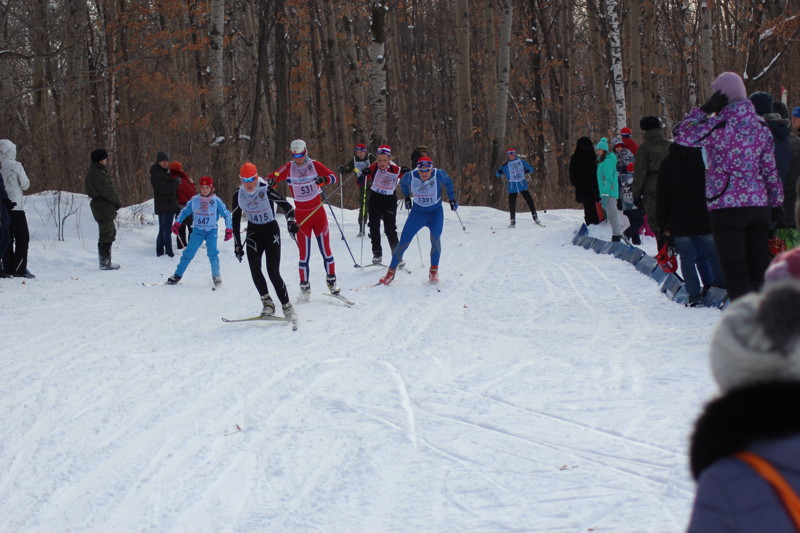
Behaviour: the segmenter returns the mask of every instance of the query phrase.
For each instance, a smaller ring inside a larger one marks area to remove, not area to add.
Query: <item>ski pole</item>
[[[455,210],[455,212],[462,227],[462,229],[466,234],[466,229],[461,220],[460,215],[459,215],[457,210]]]
[[[332,206],[328,200],[326,193],[322,190],[321,192],[324,202],[328,204],[330,212],[333,217],[340,232],[343,241],[344,241],[354,263],[354,268],[362,268],[356,261],[351,249],[350,248],[343,231],[336,217]]]
[[[422,253],[421,251],[421,247],[418,232],[415,237],[418,245],[418,249],[421,263],[421,268],[424,268],[425,266]]]
[[[298,223],[298,226],[302,226],[306,221],[310,219],[313,214],[325,204],[321,203],[311,211],[302,221]],[[336,194],[346,183],[352,176],[352,175],[342,181],[339,186],[334,190],[332,194]],[[323,194],[324,196],[324,191]]]

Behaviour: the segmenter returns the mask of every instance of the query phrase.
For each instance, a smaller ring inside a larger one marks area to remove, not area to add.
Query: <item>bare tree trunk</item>
[[[370,74],[370,99],[371,119],[369,123],[371,129],[370,133],[371,145],[376,146],[387,142],[386,68],[385,59],[385,32],[386,0],[372,0],[370,5],[371,9],[371,40],[369,51],[371,69]]]
[[[289,62],[289,44],[286,39],[287,31],[283,21],[286,15],[284,7],[284,0],[275,0],[276,23],[274,32],[275,46],[275,64],[274,69],[275,91],[275,113],[277,117],[275,135],[275,142],[271,158],[272,168],[276,168],[284,159],[282,155],[288,152],[290,143],[289,123],[289,79],[290,75]]]
[[[410,129],[408,97],[409,89],[404,69],[402,69],[399,43],[401,36],[398,26],[398,11],[394,9],[387,14],[389,18],[390,35],[387,40],[389,48],[388,63],[390,78],[390,84],[389,99],[391,111],[393,113],[391,122],[393,130],[389,134],[393,143],[398,144],[397,149],[406,148],[411,152],[410,139]]]
[[[630,50],[629,56],[630,58],[630,85],[629,89],[630,101],[630,123],[636,123],[643,115],[643,99],[641,77],[642,79],[641,56],[641,35],[640,31],[641,13],[641,0],[629,0],[629,6],[626,21],[628,21],[628,38]]]
[[[337,35],[335,10],[332,0],[323,0],[323,8],[325,20],[326,37],[325,35],[327,53],[325,54],[326,68],[329,77],[332,77],[333,92],[332,96],[334,115],[334,129],[337,133],[334,142],[334,150],[338,153],[344,153],[344,145],[349,145],[352,141],[347,123],[345,107],[345,95],[343,75],[339,59],[340,55]]]
[[[608,79],[606,66],[608,62],[605,55],[606,49],[605,33],[601,28],[599,17],[601,17],[600,6],[596,4],[594,0],[586,0],[586,5],[590,39],[592,51],[592,77],[595,96],[593,110],[594,118],[592,122],[597,128],[595,132],[598,136],[606,135],[607,124],[609,117],[609,102]]]
[[[656,22],[655,7],[652,1],[644,3],[643,25],[644,29],[643,33],[645,40],[642,51],[644,59],[644,70],[646,73],[643,80],[643,87],[644,91],[643,106],[644,108],[643,115],[658,115],[658,77],[655,71],[657,62],[657,47],[655,39],[656,27]]]
[[[354,92],[355,97],[351,108],[353,119],[351,123],[352,130],[355,132],[355,137],[359,142],[363,142],[368,134],[365,130],[368,126],[367,114],[368,110],[362,75],[359,67],[358,56],[354,37],[355,25],[352,19],[347,16],[343,18],[343,23],[346,36],[346,75],[345,82],[349,89]]]
[[[496,113],[494,117],[492,131],[496,132],[493,142],[491,168],[495,168],[499,166],[505,145],[510,73],[510,45],[513,16],[513,0],[503,0],[503,16],[500,31],[499,43],[497,96]]]
[[[216,179],[217,194],[223,199],[228,198],[226,180],[220,179],[226,175],[227,163],[227,118],[224,88],[224,40],[225,0],[211,0],[211,7],[209,33],[209,43],[210,47],[209,58],[210,96],[212,111],[212,128],[211,157],[212,177]]]
[[[458,160],[457,165],[461,171],[456,174],[468,180],[475,175],[474,158],[473,126],[471,92],[470,61],[470,28],[468,0],[456,0],[455,17],[457,51],[455,57],[457,116],[458,142]]]
[[[615,115],[615,124],[617,133],[626,123],[626,106],[624,81],[622,63],[622,56],[620,42],[620,27],[616,9],[619,3],[615,0],[606,0],[606,12],[608,17],[610,29],[609,35],[611,59],[611,68],[614,93]]]
[[[689,102],[689,107],[696,107],[698,100],[698,90],[694,65],[694,56],[695,41],[693,37],[690,4],[689,0],[683,0],[681,7],[682,18],[684,33],[684,50],[683,57],[686,68]]]
[[[713,5],[710,0],[701,0],[700,5],[700,14],[701,30],[700,34],[701,42],[700,50],[701,52],[701,69],[699,99],[704,102],[710,95],[710,87],[715,75],[714,66],[712,31],[712,15]]]

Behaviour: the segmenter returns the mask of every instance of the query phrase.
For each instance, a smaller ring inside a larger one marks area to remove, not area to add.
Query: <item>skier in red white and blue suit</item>
[[[537,224],[539,221],[533,200],[528,189],[526,174],[533,174],[534,170],[533,166],[526,161],[518,157],[516,150],[512,148],[506,151],[507,161],[496,170],[496,177],[502,177],[507,180],[508,198],[508,202],[510,217],[510,227],[515,227],[516,200],[518,193],[522,195],[528,205],[533,218]]]
[[[379,280],[381,284],[389,284],[394,279],[397,266],[412,240],[422,227],[428,227],[430,231],[431,249],[431,265],[428,278],[433,282],[438,282],[438,267],[441,251],[441,237],[444,217],[442,203],[441,187],[445,186],[452,211],[458,209],[452,180],[445,170],[434,168],[432,160],[428,157],[422,157],[418,160],[416,169],[407,173],[401,178],[400,185],[405,198],[405,205],[410,212],[402,231],[399,243],[393,253],[390,265],[385,276]]]
[[[288,162],[275,171],[269,176],[276,182],[286,181],[290,187],[295,203],[296,217],[300,231],[296,234],[299,251],[299,269],[301,296],[307,300],[310,296],[309,267],[310,246],[312,233],[316,236],[317,243],[323,256],[326,273],[326,280],[328,288],[332,294],[338,294],[341,290],[336,286],[335,263],[330,245],[328,220],[324,209],[321,187],[338,182],[335,173],[323,164],[307,157],[306,143],[298,138],[291,143],[292,161]]]

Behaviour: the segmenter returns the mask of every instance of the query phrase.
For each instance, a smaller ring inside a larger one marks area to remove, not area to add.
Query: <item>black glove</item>
[[[411,169],[406,166],[401,166],[400,171],[401,169],[401,175],[403,175],[411,171]]]
[[[298,234],[299,228],[294,218],[289,218],[287,222],[287,228],[290,234],[294,236],[294,235]]]
[[[240,244],[235,244],[234,247],[234,253],[239,262],[241,262],[243,258],[245,253],[242,245]]]
[[[321,185],[327,184],[326,183],[327,181],[325,177],[321,176],[317,176],[315,180],[316,184]]]
[[[623,205],[622,206],[622,201],[621,199],[617,199],[616,202],[617,209],[620,211],[622,211]]]
[[[785,217],[785,211],[783,206],[777,206],[771,208],[771,220],[774,226],[778,227],[782,227],[784,225]]]
[[[337,167],[337,171],[341,174],[344,174],[345,170],[345,169],[344,165],[340,165]]]
[[[717,113],[723,109],[729,102],[728,97],[719,90],[710,97],[708,101],[701,106],[701,110],[707,114]]]
[[[639,196],[639,198],[634,198],[633,202],[636,207],[641,210],[644,211],[644,205],[642,200]]]
[[[413,209],[412,208],[412,202],[411,197],[406,196],[404,199],[406,209],[409,210]]]
[[[11,211],[17,204],[14,202],[9,199],[11,198],[4,198],[2,201],[9,211]]]
[[[456,211],[458,208],[458,203],[454,200],[450,200],[449,203],[452,211]]]

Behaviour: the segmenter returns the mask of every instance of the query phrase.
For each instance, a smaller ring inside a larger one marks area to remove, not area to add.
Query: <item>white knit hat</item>
[[[748,295],[738,300],[725,311],[715,331],[711,342],[710,359],[712,372],[722,391],[726,392],[740,387],[777,381],[800,381],[800,282],[792,280],[775,283],[762,293]]]

